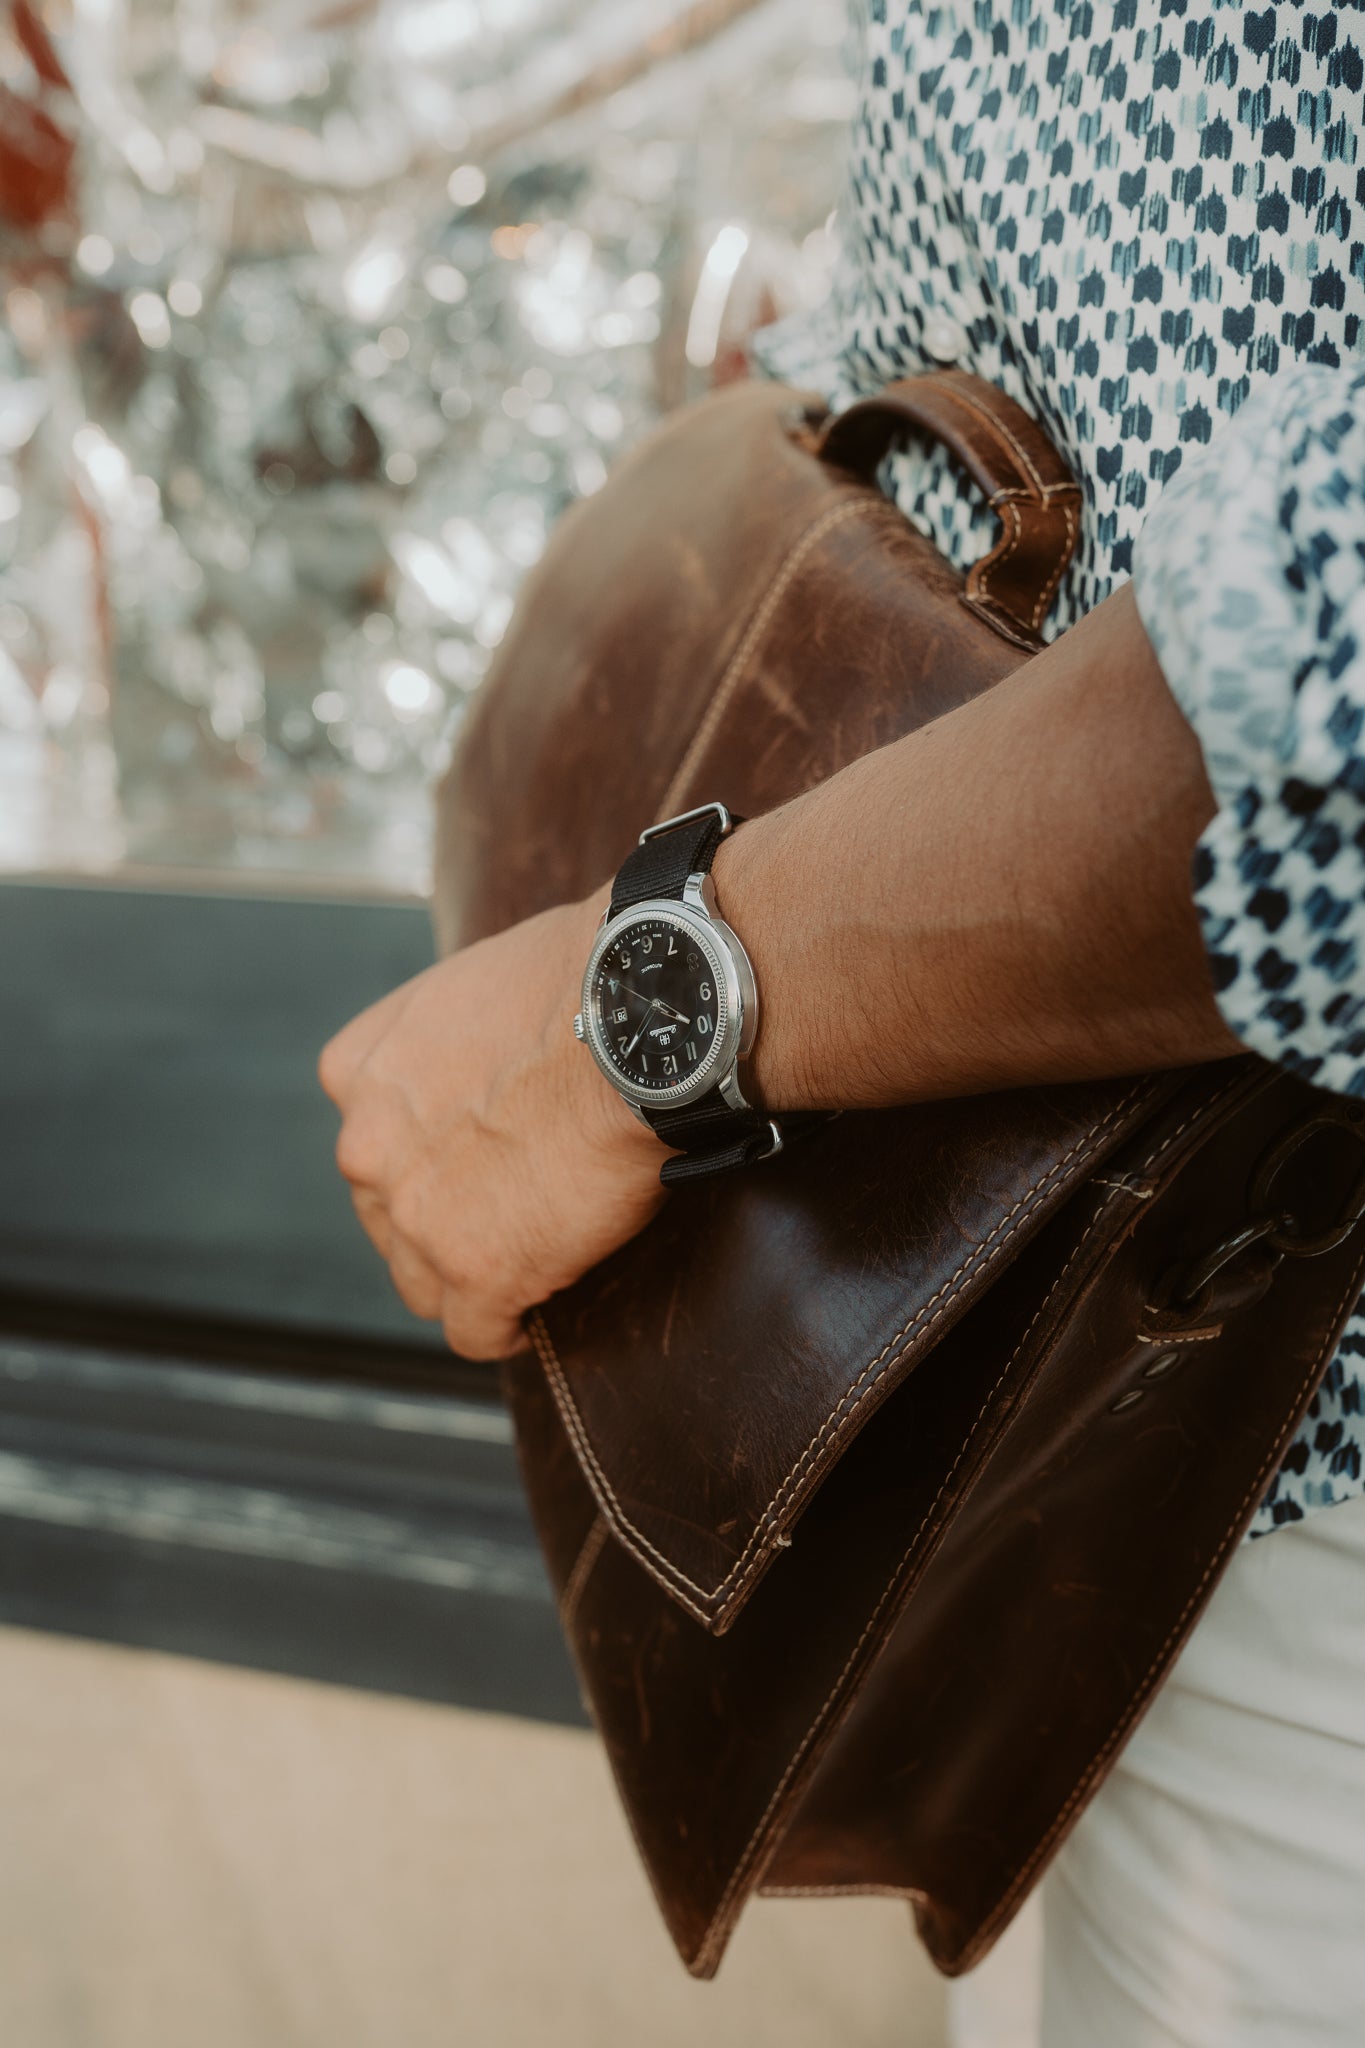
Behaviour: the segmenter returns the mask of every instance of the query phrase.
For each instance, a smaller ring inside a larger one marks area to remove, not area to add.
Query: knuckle
[[[451,1306],[447,1297],[440,1316],[443,1335],[450,1350],[459,1356],[476,1357],[478,1353],[470,1346],[471,1325],[467,1314],[457,1306]]]
[[[424,1252],[428,1249],[428,1227],[430,1207],[420,1186],[409,1179],[399,1181],[393,1190],[389,1207],[393,1228],[399,1235]]]
[[[364,1184],[375,1184],[383,1182],[386,1148],[382,1130],[373,1118],[352,1115],[345,1120],[338,1136],[336,1147],[336,1163],[341,1174],[349,1181]]]
[[[425,1286],[409,1277],[400,1275],[391,1267],[394,1287],[400,1299],[412,1314],[424,1321],[438,1321],[440,1312],[437,1291]]]
[[[420,1263],[396,1253],[390,1261],[390,1273],[395,1290],[411,1312],[425,1320],[439,1320],[442,1311],[443,1291],[438,1279]]]
[[[475,1361],[493,1361],[509,1356],[523,1347],[525,1341],[519,1323],[494,1309],[461,1302],[452,1303],[448,1294],[441,1312],[442,1331],[451,1350],[460,1356]]]
[[[352,1056],[347,1031],[342,1031],[333,1036],[323,1047],[317,1060],[317,1074],[322,1089],[333,1101],[339,1103],[346,1093],[355,1068],[355,1062]]]
[[[354,1185],[351,1190],[352,1203],[359,1222],[376,1248],[386,1260],[391,1256],[394,1240],[394,1234],[389,1214],[382,1200],[371,1191],[360,1185]]]

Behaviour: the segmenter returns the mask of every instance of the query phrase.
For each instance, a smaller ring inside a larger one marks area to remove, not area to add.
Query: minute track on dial
[[[722,959],[692,909],[671,906],[638,905],[603,931],[586,983],[583,1034],[613,1076],[642,1104],[667,1103],[691,1097],[720,1066],[720,1054],[730,1049],[737,994],[729,986]]]

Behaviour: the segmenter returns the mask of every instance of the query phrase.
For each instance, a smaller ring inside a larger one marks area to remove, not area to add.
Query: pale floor
[[[887,1900],[756,1902],[713,1986],[688,1980],[663,1935],[593,1738],[565,1730],[21,1631],[0,1629],[0,2043],[9,2048],[639,2048],[942,2048],[943,1990],[914,1944],[904,1907]]]

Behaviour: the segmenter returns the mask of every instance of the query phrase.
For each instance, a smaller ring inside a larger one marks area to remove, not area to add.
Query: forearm
[[[1365,374],[1310,369],[1248,403],[1246,424],[1175,479],[1141,535],[1136,587],[1171,680],[1164,677],[1129,589],[1116,595],[992,692],[737,832],[714,863],[719,903],[753,955],[763,1006],[753,1068],[755,1091],[771,1110],[884,1104],[1200,1061],[1251,1046],[1321,1084],[1365,1095],[1365,824],[1365,588],[1358,542],[1365,491]],[[607,889],[560,907],[447,958],[355,1019],[323,1052],[322,1079],[343,1113],[338,1155],[362,1220],[413,1310],[441,1318],[451,1345],[468,1356],[503,1356],[523,1342],[522,1314],[624,1244],[660,1206],[660,1148],[568,1029]]]
[[[1190,855],[1214,807],[1197,742],[1168,692],[1129,591],[1124,589],[996,690],[847,770],[779,811],[747,824],[717,855],[719,902],[752,955],[764,1006],[752,1072],[763,1102],[776,1109],[867,1106],[1192,1062],[1239,1050],[1217,1009],[1190,892]]]

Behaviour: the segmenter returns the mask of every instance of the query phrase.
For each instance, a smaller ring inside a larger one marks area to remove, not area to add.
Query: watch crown
[[[573,1022],[574,1037],[581,1042],[585,1040],[586,1034],[583,1014],[580,1012],[575,1015]]]

